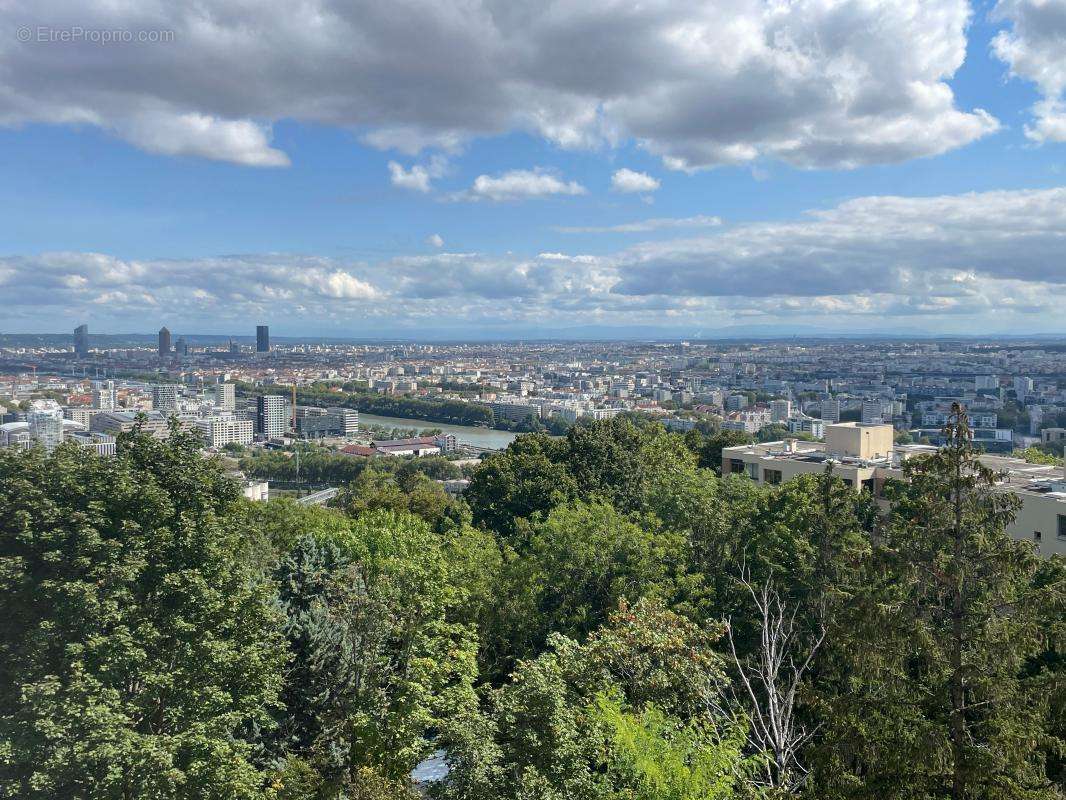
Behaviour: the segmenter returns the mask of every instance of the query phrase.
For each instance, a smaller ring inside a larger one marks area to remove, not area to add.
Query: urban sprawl
[[[0,342],[0,446],[53,448],[67,440],[111,455],[118,434],[138,427],[161,439],[180,427],[199,433],[207,450],[227,456],[272,449],[299,458],[310,446],[354,459],[439,456],[470,464],[523,431],[560,435],[583,421],[633,414],[657,420],[670,431],[726,436],[720,471],[771,485],[830,469],[856,490],[879,494],[886,480],[902,476],[901,463],[938,447],[954,403],[964,408],[984,462],[999,474],[999,486],[1023,502],[1010,533],[1034,541],[1041,553],[1066,553],[1066,476],[1061,462],[1066,434],[1066,344],[1035,341],[813,339],[800,341],[698,342],[354,343],[301,340],[271,341],[268,326],[258,326],[254,340],[174,336],[164,327],[151,342],[142,337],[92,336],[84,324],[67,337],[6,336]],[[247,497],[258,500],[270,496],[270,481],[241,476]],[[361,424],[360,414],[402,419],[403,425]],[[503,443],[485,444],[478,430],[506,431]],[[305,495],[324,502],[336,488],[318,486]],[[465,480],[450,480],[448,492],[462,492]]]

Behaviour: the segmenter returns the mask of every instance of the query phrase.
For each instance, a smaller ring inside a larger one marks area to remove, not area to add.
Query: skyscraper
[[[270,352],[269,329],[268,325],[259,325],[256,329],[256,353],[265,353]]]
[[[89,353],[88,332],[88,328],[87,324],[82,324],[75,328],[73,336],[74,344],[74,349],[75,355],[79,358],[87,358]]]
[[[180,356],[188,356],[188,346],[186,341],[183,337],[179,337],[175,344],[175,353]]]
[[[280,395],[261,395],[256,398],[256,433],[272,438],[284,436],[289,428],[289,421],[286,406],[286,399]]]
[[[165,326],[160,329],[158,336],[158,355],[161,357],[167,357],[171,352],[171,335],[169,330]]]

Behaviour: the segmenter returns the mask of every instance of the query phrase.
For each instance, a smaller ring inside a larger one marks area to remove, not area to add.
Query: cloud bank
[[[366,262],[283,254],[243,255],[201,259],[130,260],[106,254],[67,252],[0,258],[0,292],[18,294],[10,324],[17,328],[20,319],[52,317],[123,320],[150,328],[162,313],[188,322],[283,318],[310,331],[320,325],[350,331],[362,325],[415,325],[439,318],[442,302],[457,323],[477,326],[518,322],[567,325],[601,322],[704,324],[740,319],[790,319],[837,324],[844,320],[921,319],[930,330],[942,329],[951,320],[981,319],[984,330],[1062,330],[1066,285],[1066,187],[1046,190],[1004,191],[933,197],[861,197],[787,221],[722,226],[703,236],[642,243],[605,255],[546,252],[531,256],[437,252]]]
[[[284,166],[290,157],[271,142],[271,123],[286,119],[352,129],[370,145],[412,155],[428,147],[452,152],[470,138],[521,130],[563,147],[603,147],[633,140],[672,169],[691,170],[773,157],[801,167],[851,167],[937,155],[989,134],[999,125],[985,110],[959,108],[948,82],[963,63],[970,9],[966,0],[805,0],[788,4],[757,0],[657,0],[632,5],[606,0],[560,0],[547,6],[488,0],[336,0],[168,3],[44,0],[0,6],[0,28],[33,32],[30,41],[0,36],[0,124],[41,123],[96,126],[152,153],[195,156],[263,167]],[[1017,74],[1029,75],[1045,50],[1039,12],[1062,1],[1019,0],[1000,4],[1017,29],[1001,46]],[[131,31],[134,40],[109,44],[40,40],[40,33],[75,29]],[[1044,136],[1057,124],[1056,80],[1040,78],[1050,100]],[[140,41],[141,33],[166,32],[165,41]]]

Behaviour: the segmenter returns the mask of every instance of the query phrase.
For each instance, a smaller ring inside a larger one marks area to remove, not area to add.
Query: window
[[[1042,532],[1038,531],[1034,531],[1033,534],[1033,540],[1036,542],[1040,542],[1042,539]]]
[[[1059,514],[1058,517],[1058,528],[1057,535],[1058,539],[1062,540],[1066,540],[1066,515]]]
[[[782,483],[782,473],[780,470],[766,469],[764,471],[764,481],[766,484],[777,485]]]
[[[745,468],[744,460],[739,459],[729,459],[729,474],[744,472]]]
[[[848,478],[845,478],[844,477],[843,482],[847,487],[851,488],[855,485],[853,479]]]
[[[757,480],[758,476],[758,466],[756,463],[746,464],[746,469],[748,477],[753,480]]]

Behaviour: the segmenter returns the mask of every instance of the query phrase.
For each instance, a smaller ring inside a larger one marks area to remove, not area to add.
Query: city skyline
[[[1066,1],[823,3],[806,8],[768,4],[557,5],[549,15],[504,13],[490,3],[369,6],[358,11],[322,0],[313,6],[331,25],[315,29],[280,6],[266,6],[250,21],[242,7],[213,0],[198,10],[160,6],[137,14],[99,2],[75,9],[51,2],[0,11],[0,20],[28,36],[0,44],[0,142],[8,156],[0,196],[0,289],[9,295],[1,332],[60,332],[83,322],[100,331],[192,330],[222,334],[267,317],[278,336],[453,336],[533,336],[577,328],[624,337],[655,329],[682,337],[733,327],[788,333],[1066,333],[1060,310],[1066,297],[1066,45]],[[74,29],[136,33],[132,42],[66,41],[55,34]],[[388,55],[408,50],[404,37],[424,44],[408,61]],[[139,78],[115,85],[118,73]]]

